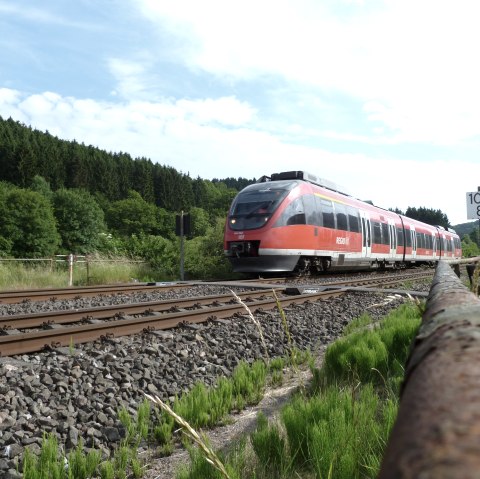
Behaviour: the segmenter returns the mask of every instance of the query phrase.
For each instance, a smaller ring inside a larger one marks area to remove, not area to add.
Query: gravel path
[[[107,456],[124,435],[123,428],[118,420],[118,410],[123,404],[134,414],[145,392],[156,394],[165,400],[189,390],[196,381],[213,384],[219,376],[228,376],[241,360],[251,362],[264,356],[264,351],[257,329],[247,315],[239,315],[228,320],[215,320],[199,325],[183,325],[172,330],[152,332],[141,335],[101,341],[69,348],[62,348],[35,354],[0,359],[0,478],[22,477],[16,471],[26,446],[34,452],[39,452],[44,432],[55,432],[60,443],[68,449],[75,447],[81,438],[85,447],[99,449]],[[337,338],[346,324],[366,311],[374,317],[381,317],[404,301],[401,297],[386,303],[385,296],[366,293],[350,293],[332,300],[287,307],[285,311],[292,340],[298,348],[315,351]],[[226,293],[229,289],[210,286],[200,286],[181,292],[163,293],[161,298],[156,294],[138,294],[127,297],[118,296],[0,306],[0,315],[27,313],[49,310],[91,307],[129,301],[147,301],[179,297]],[[279,313],[275,311],[265,311],[254,314],[261,323],[270,358],[285,355],[286,339]]]

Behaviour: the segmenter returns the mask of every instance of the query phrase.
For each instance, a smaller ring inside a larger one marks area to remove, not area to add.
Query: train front
[[[297,186],[298,181],[275,181],[252,184],[248,186],[237,195],[232,204],[227,219],[224,240],[224,252],[229,259],[235,272],[247,272],[252,273],[292,271],[296,266],[299,256],[282,254],[282,246],[275,238],[274,226],[284,207],[285,200],[291,190]]]

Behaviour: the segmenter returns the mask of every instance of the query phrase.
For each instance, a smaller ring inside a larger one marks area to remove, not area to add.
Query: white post
[[[73,254],[69,254],[68,256],[69,274],[69,284],[68,284],[70,287],[73,286],[73,270],[74,256]]]

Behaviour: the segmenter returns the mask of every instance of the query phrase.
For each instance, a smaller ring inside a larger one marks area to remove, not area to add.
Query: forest
[[[133,158],[127,153],[113,153],[73,141],[65,141],[12,120],[0,118],[0,257],[35,258],[71,253],[78,254],[95,253],[145,259],[161,270],[167,277],[176,275],[179,261],[179,241],[175,234],[175,217],[182,211],[190,214],[192,229],[186,247],[186,266],[191,277],[230,268],[223,258],[222,236],[225,217],[230,204],[237,192],[256,179],[232,178],[207,180],[194,178],[171,167],[158,164],[146,158]],[[195,254],[188,256],[190,248]]]
[[[185,246],[185,270],[189,278],[213,277],[229,273],[229,266],[223,256],[222,240],[225,218],[230,204],[237,192],[256,179],[232,178],[205,180],[199,177],[194,178],[171,167],[155,163],[146,158],[132,158],[128,153],[108,152],[95,147],[74,141],[61,140],[47,132],[42,132],[13,120],[0,118],[0,258],[38,258],[61,254],[95,254],[146,260],[166,278],[174,278],[178,272],[180,241],[175,234],[175,218],[182,211],[190,215],[192,228]],[[428,223],[449,226],[448,218],[441,211],[422,208],[408,208],[404,214]]]

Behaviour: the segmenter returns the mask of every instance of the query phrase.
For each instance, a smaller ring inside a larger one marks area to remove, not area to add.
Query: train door
[[[389,256],[392,261],[394,261],[396,256],[397,244],[397,240],[396,229],[394,221],[390,218],[388,221],[389,228],[390,244],[390,252]]]
[[[417,256],[417,241],[415,227],[413,226],[411,226],[410,232],[411,236],[412,250],[412,259],[414,262]]]
[[[371,230],[371,223],[368,212],[360,211],[362,232],[362,259],[371,259],[371,247],[372,243]]]

